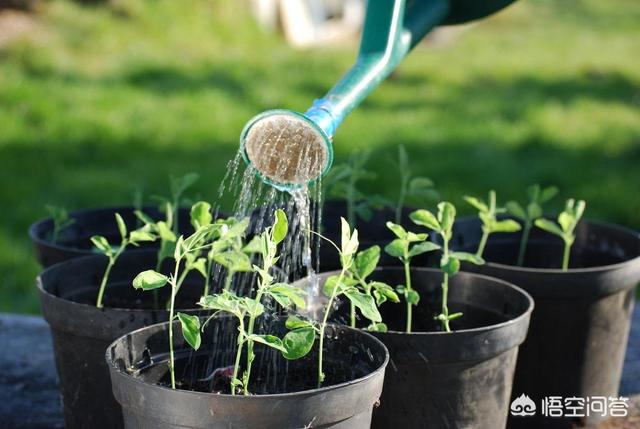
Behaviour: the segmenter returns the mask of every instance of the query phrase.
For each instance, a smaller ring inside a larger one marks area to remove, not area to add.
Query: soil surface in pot
[[[229,383],[233,373],[233,365],[236,354],[235,344],[237,329],[237,322],[229,317],[225,323],[206,329],[202,339],[202,347],[196,352],[190,349],[180,348],[176,351],[176,382],[179,389],[201,392],[231,394]],[[286,360],[280,352],[259,344],[254,345],[255,359],[253,364],[249,391],[253,394],[278,394],[317,389],[318,341],[308,355],[298,360]],[[384,358],[379,351],[375,353],[367,344],[373,342],[373,338],[365,337],[365,342],[357,341],[363,335],[355,331],[335,330],[328,326],[325,341],[324,364],[325,379],[322,386],[330,386],[351,381],[365,376],[377,370],[383,363]],[[135,364],[133,371],[129,368],[128,372],[148,383],[170,387],[170,374],[168,370],[168,353],[153,355],[154,345],[160,342],[166,343],[166,331],[161,331],[147,339],[148,348],[143,352],[143,359]],[[257,324],[258,328],[256,332],[273,334],[282,338],[287,331],[282,325],[262,322]],[[243,353],[238,374],[241,378],[246,360],[246,353]]]
[[[154,296],[153,291],[146,291],[134,289],[130,282],[115,282],[107,285],[103,300],[104,307],[114,309],[147,310],[159,309],[154,302]],[[191,309],[199,307],[196,304],[199,300],[202,294],[204,286],[200,283],[190,284],[184,283],[176,298],[176,308],[181,309]],[[98,291],[95,286],[86,286],[88,287],[75,289],[72,293],[64,294],[61,298],[77,303],[95,306],[97,298]],[[169,285],[157,290],[160,306],[164,309],[164,304],[168,302],[171,289]]]

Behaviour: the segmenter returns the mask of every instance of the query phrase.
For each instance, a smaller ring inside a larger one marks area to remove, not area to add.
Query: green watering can
[[[438,25],[462,23],[489,15],[511,4],[514,0],[369,0],[366,13],[359,53],[355,64],[324,97],[316,100],[304,114],[289,110],[278,109],[266,111],[252,118],[243,129],[240,139],[241,150],[245,161],[253,167],[262,180],[282,190],[290,190],[304,186],[320,178],[330,169],[333,158],[332,138],[337,128],[351,111],[394,70],[411,49],[432,29]]]

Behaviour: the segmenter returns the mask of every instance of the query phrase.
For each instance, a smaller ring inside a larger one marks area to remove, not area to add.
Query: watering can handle
[[[317,124],[328,137],[332,137],[336,129],[347,115],[394,70],[411,49],[433,28],[445,20],[449,11],[449,0],[369,0],[362,35],[359,53],[355,64],[323,98],[315,100],[312,106],[304,115]]]

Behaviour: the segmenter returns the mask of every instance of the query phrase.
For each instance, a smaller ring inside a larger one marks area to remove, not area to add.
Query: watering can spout
[[[351,111],[392,72],[409,52],[431,29],[442,23],[457,23],[489,14],[509,4],[511,0],[369,0],[363,28],[359,54],[353,66],[324,97],[314,101],[312,106],[303,114],[288,110],[273,110],[262,113],[250,120],[241,134],[241,150],[246,162],[255,168],[258,174],[264,181],[283,189],[288,189],[303,186],[318,179],[328,171],[333,160],[332,138],[337,128]]]

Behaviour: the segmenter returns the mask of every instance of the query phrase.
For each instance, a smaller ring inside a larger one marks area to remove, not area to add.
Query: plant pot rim
[[[53,222],[52,216],[49,216],[35,221],[28,227],[28,234],[33,243],[65,251],[71,249],[78,252],[85,253],[88,255],[95,255],[90,249],[75,248],[57,243],[53,243],[38,233],[44,228],[44,226]],[[119,205],[118,206],[92,207],[70,211],[68,214],[70,218],[82,216],[91,212],[112,211],[115,213],[127,211],[133,211],[138,209],[132,205]],[[152,205],[146,205],[141,207],[142,210],[156,209],[156,207]]]
[[[411,336],[415,337],[424,336],[450,336],[456,334],[461,335],[465,334],[472,335],[477,333],[498,330],[504,327],[516,324],[530,318],[535,305],[533,298],[527,291],[509,282],[490,276],[465,271],[461,271],[450,279],[450,282],[458,276],[465,276],[487,280],[493,283],[513,289],[520,293],[528,301],[527,309],[518,316],[500,323],[483,326],[476,328],[461,329],[449,332],[439,331],[432,332],[426,331],[420,331],[410,332],[390,330],[386,332],[376,332],[376,335],[386,335]],[[419,267],[412,267],[410,271],[420,271],[437,274],[441,274],[440,269]],[[401,271],[403,267],[386,266],[376,267],[376,271],[390,270]],[[319,277],[339,274],[340,270],[318,273]],[[357,329],[364,332],[369,332],[362,329]]]
[[[560,268],[542,268],[522,267],[492,262],[487,261],[485,265],[507,271],[517,271],[526,273],[563,275],[578,274],[586,274],[614,270],[624,266],[640,262],[640,251],[634,258],[612,264],[579,268],[570,268],[565,271]],[[591,219],[586,219],[581,222],[618,231],[619,232],[640,241],[640,233],[630,228],[603,221]],[[462,218],[462,220],[467,218]]]
[[[81,264],[86,261],[102,259],[107,257],[101,254],[92,254],[60,262],[44,269],[36,278],[36,286],[41,295],[51,302],[55,302],[59,305],[64,305],[73,306],[84,311],[95,311],[96,313],[113,312],[140,313],[155,313],[162,314],[170,311],[165,309],[150,309],[117,307],[105,307],[99,308],[94,305],[69,300],[52,293],[45,288],[43,278],[51,272],[64,268],[69,265]],[[156,253],[158,249],[134,249],[126,252],[127,257],[134,257],[138,254]],[[192,311],[196,310],[205,311],[203,308],[194,307],[192,308],[181,308],[178,310],[187,311]],[[115,282],[111,281],[107,283],[105,290],[108,291],[109,287],[118,284],[125,282],[119,281]],[[87,286],[93,286],[88,283]]]
[[[111,349],[126,336],[133,335],[145,330],[154,329],[159,329],[161,325],[169,325],[169,321],[151,325],[132,331],[117,339],[106,348],[105,357],[107,366],[118,375],[138,384],[147,386],[151,385],[156,388],[176,394],[192,395],[198,397],[203,395],[226,399],[227,400],[245,401],[252,401],[274,399],[285,399],[300,396],[315,395],[367,382],[385,371],[390,359],[389,351],[382,341],[365,331],[348,327],[348,326],[330,323],[326,326],[332,326],[342,329],[356,331],[358,334],[367,336],[384,351],[384,359],[381,365],[373,371],[361,377],[344,382],[314,389],[310,389],[293,392],[270,394],[242,395],[233,395],[224,393],[204,392],[170,388],[170,387],[147,383],[142,380],[124,372],[119,368],[115,364],[111,358]],[[227,315],[217,315],[214,317],[232,317]],[[174,324],[179,324],[179,321],[173,321]]]

